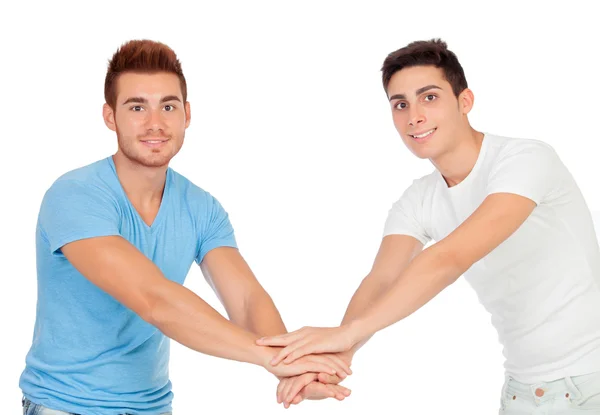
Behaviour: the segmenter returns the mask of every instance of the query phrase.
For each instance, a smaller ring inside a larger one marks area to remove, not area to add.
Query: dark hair
[[[383,85],[386,92],[391,78],[395,73],[404,68],[418,66],[426,66],[431,65],[442,69],[446,80],[451,84],[454,93],[457,97],[462,91],[468,87],[464,71],[455,54],[447,49],[447,44],[440,39],[433,39],[428,41],[416,41],[411,43],[404,47],[389,54],[386,58],[381,69]]]
[[[131,40],[120,47],[109,62],[105,82],[104,92],[106,103],[114,109],[115,108],[117,93],[116,87],[118,76],[126,72],[141,73],[149,73],[166,72],[176,74],[179,78],[184,103],[187,99],[187,87],[185,78],[182,71],[181,65],[174,51],[166,45],[159,42],[148,40]]]

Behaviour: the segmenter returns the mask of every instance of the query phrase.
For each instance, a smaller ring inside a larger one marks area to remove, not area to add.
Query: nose
[[[425,116],[422,111],[420,107],[415,105],[416,106],[412,106],[409,110],[409,125],[412,127],[416,126],[425,122]]]
[[[161,109],[157,110],[152,110],[148,111],[146,126],[148,130],[158,131],[160,130],[164,130],[164,121]]]

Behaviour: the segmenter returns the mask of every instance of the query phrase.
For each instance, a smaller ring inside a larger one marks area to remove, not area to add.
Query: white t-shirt
[[[538,206],[514,234],[469,269],[464,276],[477,293],[479,300],[490,314],[503,348],[506,373],[525,384],[600,371],[600,252],[591,214],[576,182],[550,145],[537,140],[510,138],[485,134],[477,161],[469,175],[459,184],[449,188],[438,170],[413,182],[391,209],[385,225],[384,235],[403,234],[412,236],[424,243],[442,240],[474,212],[489,194],[503,192],[518,194],[533,200]]]

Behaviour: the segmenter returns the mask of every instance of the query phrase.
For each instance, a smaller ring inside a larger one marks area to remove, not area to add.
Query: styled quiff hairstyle
[[[179,77],[184,104],[187,100],[187,87],[185,78],[182,71],[181,65],[175,53],[171,48],[164,44],[159,42],[148,40],[131,40],[120,47],[114,54],[112,58],[109,62],[105,82],[104,93],[106,103],[114,110],[116,105],[117,91],[117,80],[120,75],[127,72],[138,73],[147,73],[149,74],[161,72],[173,73]]]
[[[381,69],[383,85],[386,92],[391,78],[395,73],[405,68],[417,66],[434,66],[443,70],[445,79],[449,82],[452,87],[454,95],[458,97],[461,92],[468,87],[464,71],[455,54],[447,49],[447,44],[440,39],[433,39],[428,41],[416,41],[411,43],[404,47],[389,54],[385,60]]]

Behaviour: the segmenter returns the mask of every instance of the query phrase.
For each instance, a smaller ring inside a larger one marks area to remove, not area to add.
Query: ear
[[[185,127],[186,129],[189,127],[191,120],[191,112],[190,103],[188,102],[186,102],[184,107],[185,109]]]
[[[103,117],[105,124],[110,130],[115,131],[116,131],[116,126],[114,110],[107,104],[105,103],[103,106]]]
[[[462,114],[466,115],[470,112],[473,107],[474,103],[474,96],[473,91],[467,88],[461,92],[458,98],[459,109]]]

